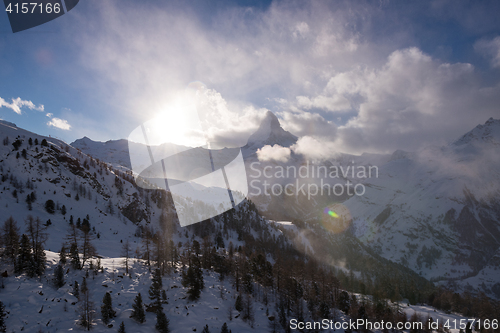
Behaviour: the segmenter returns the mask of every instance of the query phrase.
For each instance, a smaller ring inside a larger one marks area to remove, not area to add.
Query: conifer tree
[[[63,244],[62,246],[59,254],[60,262],[62,265],[66,264],[67,260],[67,251],[65,245]]]
[[[109,323],[110,319],[114,318],[116,314],[112,307],[112,300],[111,296],[109,292],[106,292],[103,298],[103,303],[101,307],[101,311],[102,317],[104,323],[107,324]]]
[[[0,301],[0,332],[6,332],[6,325],[5,323],[6,313],[4,304]]]
[[[65,284],[64,279],[64,272],[63,268],[61,264],[59,264],[56,268],[54,274],[54,282],[57,288],[61,288]]]
[[[34,275],[39,276],[43,275],[45,271],[46,265],[46,256],[45,251],[43,248],[43,244],[40,243],[39,242],[33,250],[35,252],[33,253],[32,260],[34,267],[33,271]]]
[[[80,299],[79,289],[79,285],[77,281],[76,280],[73,286],[73,290],[72,292],[73,296],[74,296],[78,299]]]
[[[161,333],[168,333],[170,332],[169,325],[169,321],[164,312],[162,308],[158,308],[157,313],[157,321],[155,326],[156,330],[160,332]]]
[[[242,300],[240,295],[238,295],[235,302],[235,309],[240,312],[243,310],[243,305]]]
[[[79,256],[77,244],[73,243],[74,244],[71,244],[70,252],[71,262],[73,269],[81,269],[80,259]]]
[[[24,272],[28,273],[32,260],[31,248],[31,244],[26,234],[21,235],[21,243],[20,247],[16,265],[15,266],[15,272],[19,274]]]
[[[221,333],[229,333],[228,327],[225,321],[224,324],[223,324],[221,329]]]
[[[149,298],[153,301],[156,306],[161,306],[161,298],[162,282],[162,278],[160,269],[156,269],[154,273],[153,274],[152,282],[151,286],[149,290]]]
[[[132,304],[133,309],[132,313],[130,317],[134,319],[140,323],[142,323],[146,320],[143,305],[141,294],[140,293],[135,297],[134,302],[133,306]]]
[[[125,326],[124,322],[122,321],[119,327],[118,332],[119,333],[126,333]]]
[[[195,301],[200,297],[201,291],[204,287],[203,273],[200,264],[198,257],[192,254],[190,262],[190,265],[186,273],[183,273],[182,279],[182,283],[184,287],[189,287],[187,293],[191,301]]]
[[[20,231],[15,220],[11,216],[4,222],[1,235],[2,237],[2,241],[4,249],[1,256],[10,261],[15,267],[16,263],[16,259],[19,251],[19,241],[20,237],[19,233]]]
[[[208,325],[206,325],[203,330],[202,333],[210,333]]]

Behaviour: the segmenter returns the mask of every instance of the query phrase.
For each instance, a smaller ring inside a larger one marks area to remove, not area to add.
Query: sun
[[[155,118],[145,124],[145,128],[149,141],[149,145],[160,145],[166,143],[170,143],[182,146],[193,147],[205,146],[207,142],[198,114],[195,101],[184,94],[174,101],[166,105],[160,110]]]

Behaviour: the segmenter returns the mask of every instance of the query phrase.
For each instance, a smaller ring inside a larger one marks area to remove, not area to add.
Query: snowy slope
[[[470,278],[488,266],[500,247],[500,203],[498,199],[500,192],[500,121],[491,119],[483,125],[478,126],[452,144],[442,147],[429,147],[413,153],[395,152],[390,162],[380,168],[380,178],[366,181],[367,191],[363,197],[352,197],[344,203],[351,212],[356,236],[382,256],[406,266],[435,281],[466,280],[458,285],[464,287],[467,282],[477,289],[480,285],[479,280]],[[490,271],[481,289],[491,295],[493,286],[499,286],[500,276]]]
[[[272,219],[284,219],[295,222],[305,221],[320,223],[324,209],[334,202],[344,202],[353,219],[351,230],[362,243],[383,257],[410,268],[425,277],[441,283],[453,282],[452,287],[464,290],[468,285],[500,298],[500,277],[493,272],[498,268],[498,261],[494,260],[498,254],[500,243],[500,203],[498,199],[500,186],[500,120],[490,119],[483,125],[479,125],[449,145],[440,147],[433,146],[414,152],[396,151],[391,155],[364,154],[360,156],[342,154],[328,161],[309,161],[311,168],[321,166],[333,167],[378,166],[378,176],[367,179],[353,178],[349,172],[345,177],[323,179],[326,184],[364,183],[366,191],[362,196],[347,196],[317,195],[312,197],[263,194],[263,182],[267,180],[269,189],[275,184],[285,185],[297,181],[292,177],[265,177],[262,171],[268,166],[272,169],[292,167],[296,169],[308,163],[302,156],[292,153],[288,162],[258,161],[256,151],[266,145],[280,145],[286,148],[296,142],[296,136],[282,129],[276,116],[268,112],[259,129],[250,137],[246,146],[242,148],[249,179],[249,196],[257,205],[260,212]],[[300,179],[298,185],[320,184],[321,178]],[[89,150],[89,154],[99,154],[97,146]],[[260,196],[254,194],[259,186],[261,190]]]

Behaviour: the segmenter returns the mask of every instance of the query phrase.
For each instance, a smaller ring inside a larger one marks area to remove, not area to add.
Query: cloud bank
[[[274,2],[265,10],[234,6],[210,12],[210,19],[188,9],[165,5],[142,6],[133,2],[107,1],[102,3],[103,9],[88,22],[88,17],[81,17],[81,26],[75,24],[74,29],[78,30],[82,65],[100,77],[95,87],[100,98],[114,101],[113,107],[128,111],[120,114],[120,121],[130,125],[113,128],[133,128],[157,115],[194,81],[199,80],[206,86],[204,93],[212,120],[205,124],[209,139],[229,146],[244,145],[267,109],[275,112],[280,118],[284,128],[300,137],[295,150],[321,159],[338,153],[391,152],[397,149],[414,150],[427,145],[449,142],[490,117],[499,115],[500,82],[498,78],[486,81],[472,63],[440,58],[423,51],[418,33],[432,34],[409,17],[423,12],[437,22],[455,20],[457,24],[471,31],[490,31],[472,26],[467,18],[451,11],[452,3],[421,2],[401,8],[387,3],[361,5],[350,2]],[[498,67],[498,37],[476,42],[476,50],[490,56],[492,66]],[[482,11],[470,9],[476,18]]]

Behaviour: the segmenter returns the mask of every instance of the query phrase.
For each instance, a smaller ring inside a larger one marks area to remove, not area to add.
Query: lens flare
[[[324,210],[321,220],[322,226],[327,230],[331,232],[336,234],[344,232],[348,228],[352,221],[352,218],[349,209],[344,205],[338,203],[327,206]]]

